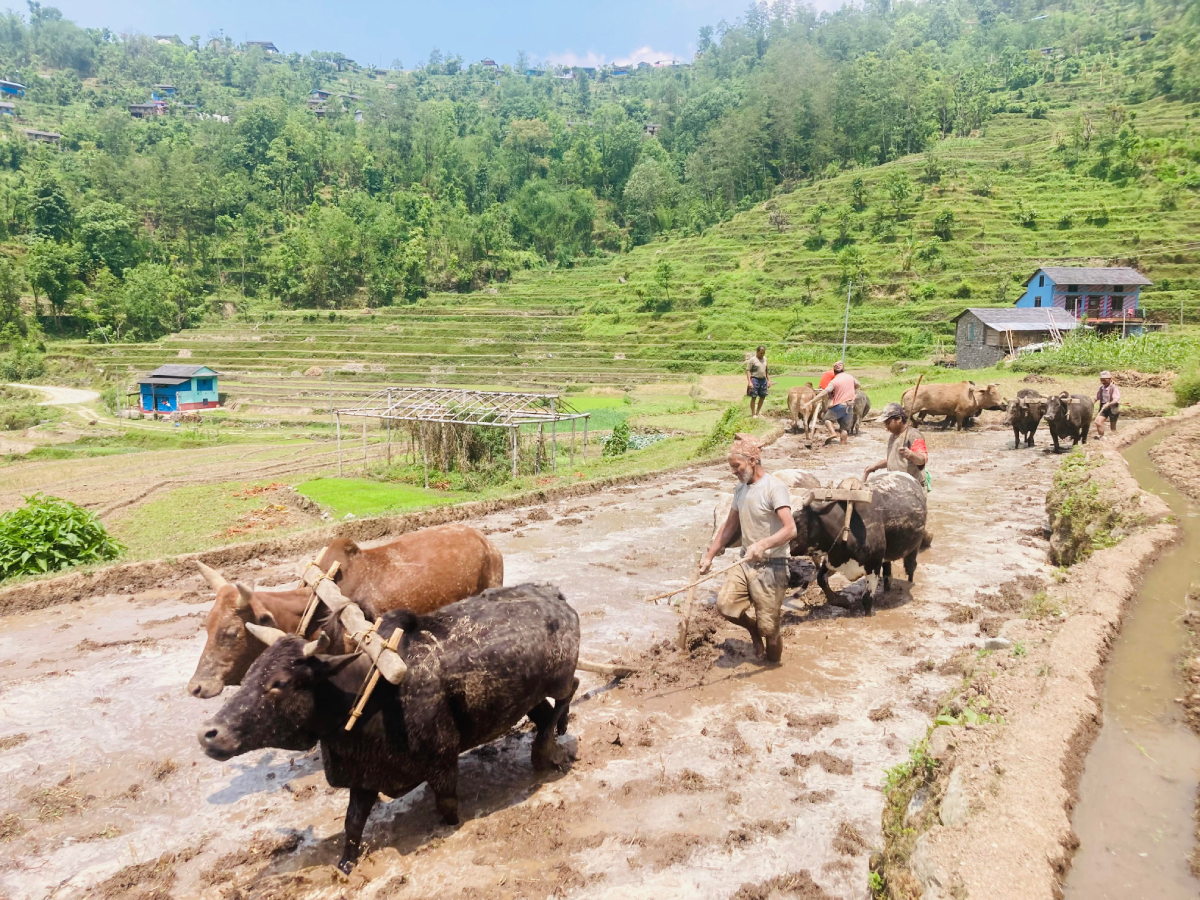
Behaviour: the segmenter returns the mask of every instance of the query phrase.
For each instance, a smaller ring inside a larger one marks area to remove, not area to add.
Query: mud
[[[701,465],[590,495],[548,494],[525,501],[550,515],[540,522],[516,506],[477,510],[470,522],[491,530],[505,557],[507,583],[536,579],[558,583],[578,610],[588,658],[646,662],[643,672],[616,685],[585,675],[563,745],[576,759],[567,772],[541,777],[530,769],[530,732],[523,727],[461,759],[461,827],[444,827],[425,788],[378,806],[367,825],[368,852],[349,878],[336,874],[346,794],[326,787],[317,752],[258,751],[220,765],[202,755],[193,733],[222,703],[192,699],[183,690],[204,642],[197,578],[181,564],[156,569],[157,578],[96,596],[82,589],[77,603],[8,614],[0,631],[0,740],[25,736],[0,753],[0,774],[11,787],[0,804],[0,894],[13,898],[102,896],[119,888],[144,897],[335,897],[494,898],[684,896],[707,898],[864,898],[870,851],[880,847],[881,773],[906,758],[910,743],[925,734],[934,701],[962,679],[938,666],[981,642],[976,623],[952,621],[952,611],[1023,576],[1047,579],[1046,541],[1031,536],[1055,461],[1043,453],[1005,451],[1002,429],[929,435],[936,483],[930,502],[934,546],[922,556],[915,586],[899,577],[871,619],[824,603],[819,591],[794,591],[785,604],[783,665],[771,668],[755,661],[745,632],[711,613],[719,579],[700,588],[687,651],[676,650],[679,610],[642,599],[684,584],[712,529],[712,512],[734,486],[723,466]],[[766,451],[768,468],[804,467],[828,482],[854,475],[883,452],[883,431],[869,427],[847,447],[807,451],[790,435]],[[268,585],[289,582],[299,552],[241,552],[224,565]],[[55,800],[63,814],[41,814],[37,795],[61,787],[81,801]],[[557,527],[568,511],[580,524]]]

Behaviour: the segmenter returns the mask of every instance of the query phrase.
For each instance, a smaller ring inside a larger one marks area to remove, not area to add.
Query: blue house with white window
[[[139,380],[140,407],[143,412],[166,413],[216,408],[219,404],[218,385],[218,373],[205,366],[183,365],[163,365]]]
[[[11,96],[22,97],[25,95],[25,86],[18,83],[5,80],[0,80],[0,94]]]
[[[1018,308],[1054,307],[1065,310],[1077,319],[1101,331],[1120,329],[1126,332],[1140,332],[1144,320],[1139,303],[1141,287],[1154,283],[1134,269],[1126,267],[1062,267],[1050,266],[1041,268],[1025,283],[1026,290],[1016,302]]]

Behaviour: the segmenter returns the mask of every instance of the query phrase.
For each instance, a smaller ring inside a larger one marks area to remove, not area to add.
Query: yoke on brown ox
[[[905,391],[901,401],[904,408],[922,425],[928,415],[937,415],[945,417],[941,424],[946,429],[951,421],[955,422],[957,430],[961,431],[968,420],[978,417],[983,410],[1003,410],[1006,404],[1001,396],[998,383],[990,383],[981,387],[970,381],[947,384],[927,384]]]
[[[359,606],[372,621],[393,609],[407,609],[419,615],[503,584],[503,556],[481,532],[463,524],[449,524],[411,532],[378,547],[364,549],[348,538],[336,538],[313,561],[324,572],[337,566],[334,580],[341,593]],[[264,592],[241,584],[231,584],[219,573],[200,562],[196,563],[217,596],[206,620],[207,641],[187,691],[198,699],[218,696],[226,685],[237,685],[255,660],[267,646],[246,629],[248,623],[279,629],[287,633],[297,632],[313,591],[308,587]],[[320,623],[311,620],[303,631],[306,638],[315,637]]]
[[[791,414],[793,432],[798,433],[802,430],[805,436],[805,446],[811,448],[812,442],[812,435],[816,433],[817,427],[829,406],[829,396],[827,392],[814,388],[810,381],[804,385],[791,388],[788,394],[788,407]]]

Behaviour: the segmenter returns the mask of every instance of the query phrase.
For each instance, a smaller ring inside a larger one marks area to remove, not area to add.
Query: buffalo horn
[[[282,630],[268,626],[261,626],[254,623],[247,623],[246,627],[250,634],[269,647],[281,638],[287,636]]]
[[[196,564],[202,575],[206,581],[214,590],[218,590],[223,587],[228,583],[224,577],[218,572],[197,559]]]
[[[253,595],[253,589],[247,587],[240,582],[235,585],[237,589],[238,593],[237,609],[245,609],[251,607]]]
[[[329,638],[327,633],[323,631],[319,634],[318,638],[306,643],[303,648],[303,657],[311,657],[325,650],[329,642]]]

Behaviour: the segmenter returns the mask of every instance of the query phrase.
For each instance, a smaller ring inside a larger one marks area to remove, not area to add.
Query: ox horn
[[[250,608],[252,604],[253,595],[254,593],[253,588],[248,587],[239,582],[235,584],[238,592],[238,598],[236,608],[240,610]]]
[[[205,564],[199,560],[195,560],[196,564],[199,570],[206,581],[214,590],[218,590],[228,584],[225,578],[218,572]]]
[[[285,632],[279,629],[267,626],[261,626],[254,623],[246,623],[246,627],[250,634],[269,647],[282,638],[286,636]]]
[[[303,657],[312,657],[326,649],[329,643],[329,638],[327,633],[322,631],[317,638],[312,641],[305,643],[303,650]]]

